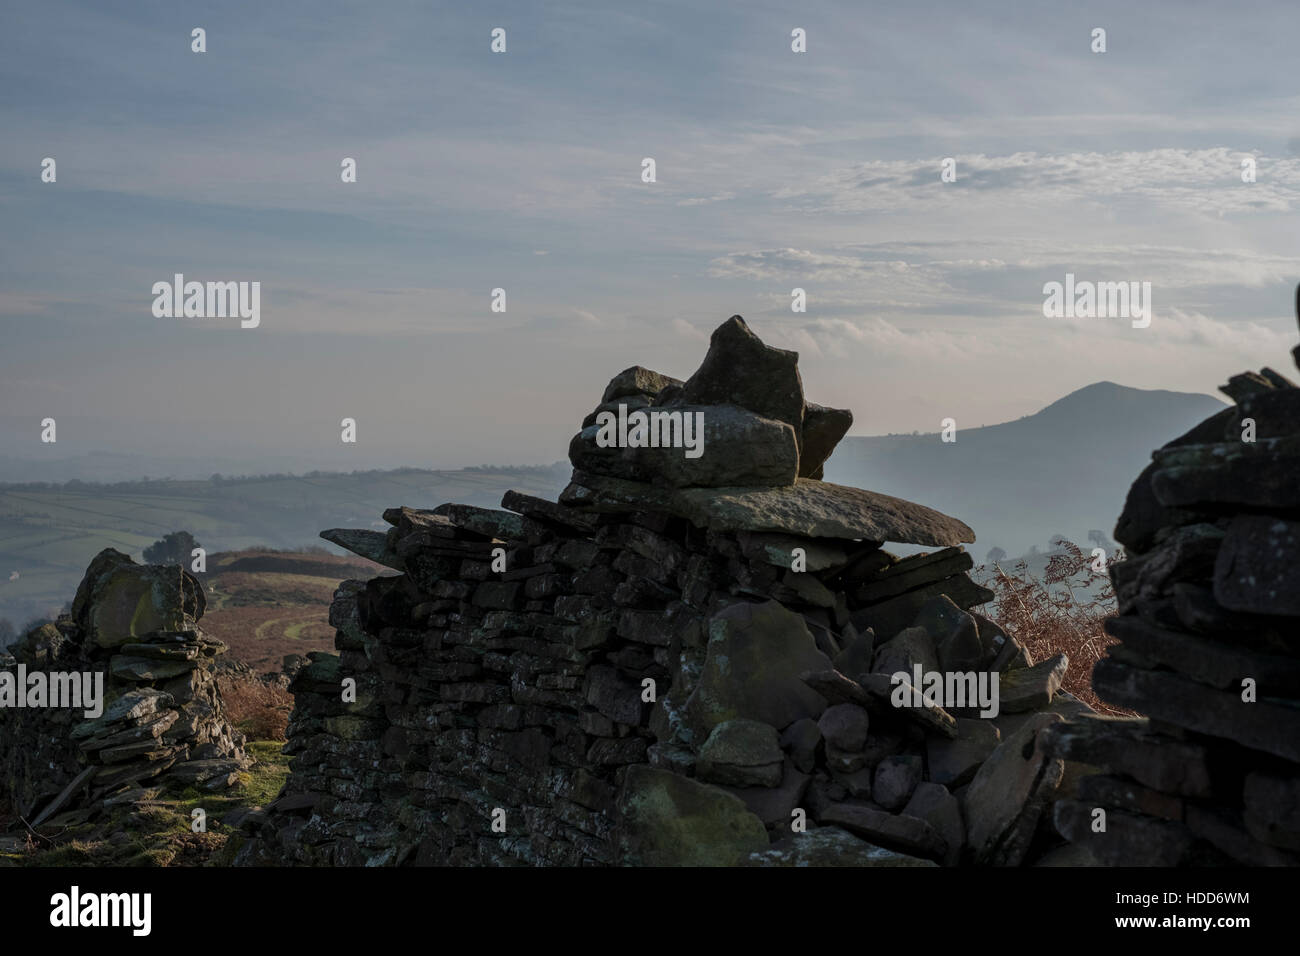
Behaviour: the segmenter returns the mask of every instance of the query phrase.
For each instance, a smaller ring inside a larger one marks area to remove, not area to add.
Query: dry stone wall
[[[1158,450],[1132,487],[1114,536],[1129,549],[1129,559],[1111,567],[1121,613],[1108,623],[1108,631],[1121,642],[1096,666],[1093,683],[1100,698],[1148,716],[1132,720],[1087,720],[1052,731],[1050,751],[1100,768],[1081,784],[1078,799],[1059,802],[1055,812],[1058,829],[1102,862],[1121,865],[1300,864],[1300,387],[1269,368],[1234,376],[1222,389],[1235,403]]]
[[[1034,663],[1014,638],[971,609],[992,596],[969,579],[971,530],[958,520],[912,502],[820,481],[822,465],[853,420],[850,413],[806,402],[795,353],[769,348],[735,316],[715,332],[701,368],[684,382],[635,366],[615,376],[570,446],[574,478],[557,503],[508,492],[499,511],[449,503],[426,511],[400,506],[384,512],[389,531],[334,529],[321,537],[393,569],[391,575],[341,585],[330,608],[338,655],[316,654],[294,680],[295,708],[288,730],[292,773],[279,799],[244,822],[249,834],[237,862],[335,865],[1018,864],[1035,860],[1060,842],[1045,824],[1068,768],[1036,746],[1042,729],[1086,708],[1058,691],[1065,658]],[[891,673],[1001,678],[1000,715],[982,717],[973,696],[959,708],[906,686],[908,706],[899,706]],[[921,544],[935,550],[899,559],[883,543]],[[702,433],[702,454],[686,454]]]
[[[0,794],[31,826],[72,813],[89,820],[106,805],[143,799],[147,789],[169,784],[216,790],[228,786],[249,763],[242,735],[227,722],[216,687],[214,663],[225,645],[204,636],[197,625],[206,604],[201,584],[178,566],[141,566],[111,548],[93,559],[71,605],[71,613],[33,630],[0,658]],[[52,675],[70,675],[89,690],[99,686],[98,715],[87,717],[90,701],[84,697],[78,707],[56,706],[52,696],[31,707],[33,688],[62,682]],[[10,692],[25,693],[27,706],[17,706]]]

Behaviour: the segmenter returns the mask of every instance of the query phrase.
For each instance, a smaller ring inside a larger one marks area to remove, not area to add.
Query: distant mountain
[[[959,417],[956,442],[942,443],[940,433],[844,438],[827,465],[825,479],[914,500],[962,519],[976,531],[977,543],[969,548],[978,562],[995,545],[1016,556],[1060,533],[1084,546],[1091,529],[1111,534],[1132,481],[1150,459],[1150,452],[1222,408],[1226,403],[1206,394],[1136,389],[1104,381],[1075,391],[1034,414],[1000,425],[962,429]]]

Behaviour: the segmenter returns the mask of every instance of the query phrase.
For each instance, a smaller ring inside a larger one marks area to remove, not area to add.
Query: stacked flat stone
[[[1111,567],[1120,613],[1106,628],[1120,641],[1094,669],[1094,686],[1101,699],[1146,715],[1138,719],[1094,719],[1056,728],[1049,742],[1054,754],[1095,765],[1101,772],[1082,780],[1077,800],[1058,803],[1055,824],[1063,834],[1103,863],[1118,865],[1295,865],[1300,862],[1300,388],[1268,368],[1235,376],[1222,389],[1235,403],[1160,449],[1132,487],[1114,537],[1128,549],[1128,559]],[[1097,827],[1098,810],[1104,811],[1104,829]]]
[[[103,806],[143,798],[147,789],[170,784],[216,790],[230,785],[249,762],[243,748],[244,737],[227,722],[216,686],[214,663],[226,646],[203,635],[197,624],[206,605],[201,585],[178,566],[140,566],[120,552],[107,548],[93,559],[73,601],[70,614],[33,630],[14,646],[0,667],[16,674],[21,663],[27,671],[103,674],[103,713],[87,720],[82,709],[56,708],[0,709],[0,766],[5,767],[4,793],[32,825],[71,812],[87,820]]]
[[[575,476],[557,503],[509,491],[499,511],[449,503],[431,510],[389,509],[389,532],[332,529],[321,536],[397,573],[340,586],[330,610],[339,655],[315,654],[291,685],[296,705],[288,728],[291,775],[280,798],[245,824],[251,835],[236,862],[347,865],[869,864],[1022,863],[1043,852],[1038,824],[1064,773],[1033,745],[1041,728],[1083,707],[1058,692],[1064,657],[1033,665],[1017,642],[971,608],[992,596],[969,579],[971,530],[955,519],[911,502],[819,481],[822,465],[851,422],[850,414],[805,402],[794,353],[768,348],[736,316],[717,330],[700,371],[683,383],[635,366],[610,381],[597,412],[625,407],[702,410],[707,428],[704,455],[691,461],[678,449],[599,448],[593,414],[570,446]],[[1003,677],[1002,716],[995,722],[937,707],[898,710],[889,703],[890,673],[924,669],[997,671]],[[900,558],[881,548],[886,541],[933,547],[929,553]]]

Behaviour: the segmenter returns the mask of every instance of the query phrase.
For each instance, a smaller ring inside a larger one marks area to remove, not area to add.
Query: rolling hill
[[[70,600],[90,558],[104,547],[114,547],[138,557],[143,549],[169,531],[188,530],[211,552],[263,547],[290,549],[322,544],[317,535],[322,528],[383,526],[373,517],[394,504],[429,507],[448,501],[495,507],[509,487],[554,499],[569,478],[567,462],[549,466],[432,471],[420,469],[185,481],[140,481],[116,484],[0,485],[0,616],[19,626],[31,617],[50,613]],[[1130,388],[1104,381],[1076,391],[1031,415],[999,425],[960,430],[954,443],[942,443],[939,434],[844,438],[828,463],[826,480],[884,492],[934,507],[968,522],[978,534],[972,551],[978,562],[995,545],[1015,556],[1059,533],[1084,544],[1091,529],[1111,533],[1129,486],[1154,449],[1225,405],[1210,395]]]
[[[47,616],[70,601],[92,556],[110,546],[139,559],[143,549],[170,531],[189,530],[210,553],[260,547],[287,549],[324,545],[317,533],[327,527],[368,527],[379,524],[374,517],[395,504],[429,508],[450,500],[496,508],[508,488],[554,498],[570,475],[567,465],[430,471],[421,469],[213,480],[128,482],[118,484],[0,485],[0,619],[8,619],[16,628],[35,616]]]
[[[940,433],[844,438],[827,464],[825,479],[914,500],[960,518],[976,530],[977,544],[969,548],[978,561],[995,545],[1015,556],[1059,533],[1083,545],[1094,528],[1110,536],[1132,481],[1150,459],[1150,452],[1225,406],[1223,401],[1205,394],[1136,389],[1102,381],[1077,390],[1031,415],[999,425],[958,430],[955,442],[942,443]]]

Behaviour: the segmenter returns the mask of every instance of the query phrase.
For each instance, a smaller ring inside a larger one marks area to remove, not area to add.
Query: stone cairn
[[[1121,865],[1300,865],[1300,389],[1273,369],[1233,376],[1222,389],[1235,403],[1159,449],[1131,488],[1114,537],[1128,549],[1128,558],[1110,569],[1121,612],[1106,627],[1119,641],[1096,666],[1092,684],[1101,699],[1147,716],[1143,719],[1085,719],[1052,730],[1043,743],[1052,753],[1101,770],[1081,780],[1077,799],[1058,802],[1054,818],[1059,831],[1102,863]]]
[[[430,510],[388,509],[389,531],[330,529],[322,537],[398,573],[340,585],[330,609],[339,655],[316,653],[291,684],[296,704],[288,728],[291,774],[278,800],[243,821],[248,836],[235,862],[335,865],[870,864],[1026,863],[1062,842],[1044,824],[1066,768],[1035,745],[1042,728],[1087,708],[1059,691],[1064,655],[1033,666],[1022,646],[973,608],[993,597],[967,577],[972,558],[957,546],[975,539],[967,525],[919,504],[821,481],[823,463],[852,423],[851,413],[805,402],[795,353],[767,347],[737,315],[716,330],[701,368],[685,383],[637,366],[617,374],[569,448],[574,474],[558,503],[508,491],[500,511],[450,503]],[[1001,675],[1001,716],[995,720],[935,706],[894,708],[889,673],[983,670]],[[703,414],[704,452],[694,459],[677,447],[601,447],[599,412],[627,415],[637,410]],[[903,559],[881,549],[886,541],[937,548]]]
[[[0,792],[33,828],[43,823],[90,819],[104,807],[145,802],[166,784],[216,790],[228,787],[250,762],[243,750],[244,737],[227,722],[215,684],[214,661],[226,646],[203,635],[196,625],[207,603],[200,583],[178,566],[140,566],[116,550],[106,549],[93,559],[71,605],[71,613],[33,630],[0,658],[0,669],[18,677],[20,664],[26,672],[103,674],[102,714],[86,720],[84,708],[0,708],[0,766],[5,770]]]

